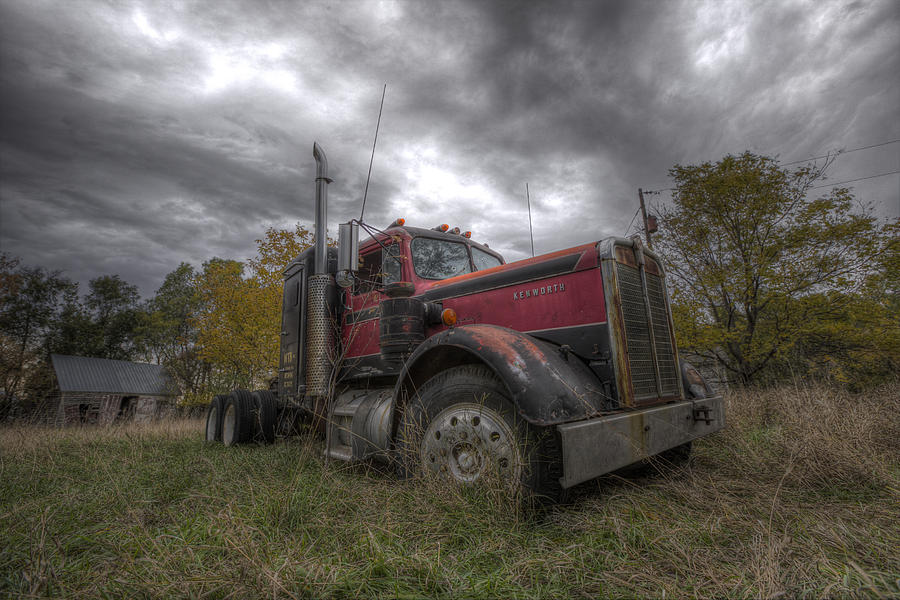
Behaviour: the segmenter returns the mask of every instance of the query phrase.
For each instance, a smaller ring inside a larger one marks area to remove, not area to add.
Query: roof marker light
[[[460,233],[460,229],[459,227],[455,227],[449,232],[451,233],[459,235]]]
[[[434,231],[447,232],[449,228],[449,224],[442,224],[433,228]]]
[[[464,237],[469,238],[471,238],[472,233],[471,231],[467,231],[463,233]]]
[[[403,218],[398,218],[388,227],[402,227],[405,223],[405,219]]]

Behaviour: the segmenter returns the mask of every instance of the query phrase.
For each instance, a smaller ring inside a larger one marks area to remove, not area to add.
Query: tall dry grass
[[[739,390],[727,395],[727,407],[730,426],[724,437],[732,452],[732,460],[722,466],[730,466],[736,476],[747,475],[756,478],[764,473],[799,486],[820,487],[866,487],[872,485],[895,485],[900,457],[900,388],[896,385],[886,386],[861,394],[852,394],[843,389],[817,385],[798,384],[767,390]]]
[[[798,384],[769,390],[739,390],[726,395],[728,426],[722,433],[696,444],[693,460],[688,468],[665,472],[654,481],[605,478],[597,484],[601,495],[590,495],[583,502],[608,518],[606,526],[625,533],[634,524],[633,513],[642,514],[643,536],[652,537],[659,560],[649,561],[639,578],[655,582],[656,589],[684,597],[687,588],[670,585],[672,580],[706,582],[699,588],[690,587],[690,595],[748,597],[895,597],[900,589],[900,457],[900,386],[894,384],[859,396],[827,387]],[[609,495],[620,490],[631,506],[627,512],[610,510]],[[565,515],[567,524],[594,523],[594,517],[578,510]],[[665,523],[660,527],[646,527],[646,523]]]
[[[202,421],[184,421],[102,428],[0,427],[0,594],[24,597],[194,597],[198,598],[443,597],[627,597],[776,598],[895,597],[900,595],[898,415],[900,388],[897,384],[859,396],[826,388],[799,385],[768,391],[729,394],[727,430],[695,444],[694,460],[684,468],[611,475],[575,489],[571,503],[536,513],[521,512],[498,487],[456,488],[437,480],[399,481],[385,468],[322,461],[320,444],[309,440],[283,441],[273,446],[227,448],[202,441]]]

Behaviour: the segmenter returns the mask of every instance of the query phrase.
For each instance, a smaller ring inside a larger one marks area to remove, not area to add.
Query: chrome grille
[[[647,273],[647,280],[648,294],[653,326],[654,339],[656,346],[656,354],[662,388],[660,395],[665,397],[679,393],[677,368],[672,338],[666,306],[667,306],[665,291],[662,279],[657,275]]]
[[[619,288],[625,327],[627,350],[634,392],[636,399],[656,396],[656,377],[653,365],[649,330],[639,270],[619,262],[618,269]]]
[[[639,269],[617,262],[617,276],[625,329],[627,353],[635,399],[642,400],[658,397],[677,395],[678,389],[677,368],[667,312],[664,286],[660,276],[647,273],[647,284],[651,318],[649,323]],[[660,374],[661,390],[657,388],[656,371],[654,367],[650,331],[651,326],[656,347],[656,357]]]

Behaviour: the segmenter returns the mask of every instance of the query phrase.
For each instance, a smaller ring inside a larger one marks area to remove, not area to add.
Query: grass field
[[[534,514],[513,509],[501,492],[488,489],[457,489],[432,482],[398,481],[384,470],[323,462],[318,443],[297,441],[233,449],[203,443],[199,420],[105,429],[90,427],[63,429],[10,425],[0,428],[0,595],[28,597],[196,597],[200,598],[405,597],[730,597],[743,598],[898,597],[900,585],[900,386],[895,385],[858,397],[825,388],[786,388],[764,393],[729,394],[728,429],[696,444],[692,465],[661,476],[647,472],[606,478],[577,488],[570,503]]]

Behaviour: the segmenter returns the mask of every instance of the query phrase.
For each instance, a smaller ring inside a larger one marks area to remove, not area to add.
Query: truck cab
[[[352,284],[342,291],[343,316],[341,337],[344,358],[347,364],[344,377],[352,377],[361,373],[374,373],[399,374],[400,366],[396,361],[387,361],[382,357],[379,339],[380,309],[381,303],[389,298],[392,288],[402,284],[406,286],[409,296],[420,297],[441,282],[459,279],[466,275],[483,272],[504,264],[503,256],[484,245],[476,242],[466,235],[443,225],[430,229],[405,226],[403,219],[399,219],[382,232],[377,232],[360,246],[359,269]],[[429,336],[446,327],[441,321],[432,320],[425,323],[424,335]]]

